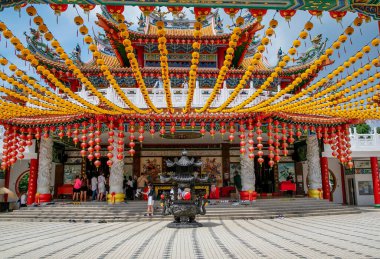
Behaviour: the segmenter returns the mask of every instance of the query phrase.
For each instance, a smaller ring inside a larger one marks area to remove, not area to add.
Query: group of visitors
[[[106,189],[107,181],[104,175],[104,173],[101,173],[98,177],[95,175],[93,175],[90,182],[85,174],[81,177],[77,176],[76,177],[73,184],[73,201],[75,201],[86,202],[89,191],[90,189],[91,191],[91,196],[93,201],[95,200],[102,201],[106,196],[107,187]]]
[[[88,184],[88,180],[85,174],[82,177],[76,176],[76,177],[74,181],[73,192],[73,201],[79,201],[83,202],[87,201],[87,195],[88,187],[87,189]]]
[[[129,175],[128,180],[126,176],[124,176],[123,187],[123,191],[124,189],[125,196],[127,200],[134,200],[137,189],[137,178],[135,175],[133,179],[131,175],[130,177]]]

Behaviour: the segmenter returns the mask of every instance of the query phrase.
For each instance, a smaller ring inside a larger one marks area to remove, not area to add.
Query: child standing
[[[143,194],[148,195],[148,196],[147,213],[143,216],[152,216],[153,214],[153,208],[154,202],[153,198],[154,196],[154,192],[152,184],[149,184],[148,187],[148,191],[145,193]]]

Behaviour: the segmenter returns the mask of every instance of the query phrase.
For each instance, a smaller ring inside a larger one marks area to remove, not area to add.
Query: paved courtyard
[[[275,219],[271,220],[230,220],[202,222],[205,227],[197,229],[172,229],[166,228],[167,222],[140,222],[118,223],[43,223],[21,222],[0,222],[0,258],[139,258],[287,258],[380,258],[380,211],[349,215]]]

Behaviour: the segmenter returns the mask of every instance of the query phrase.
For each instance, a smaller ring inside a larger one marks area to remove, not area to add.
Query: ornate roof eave
[[[282,121],[287,122],[297,123],[307,125],[312,125],[310,124],[323,126],[326,125],[334,125],[351,124],[355,124],[362,123],[362,120],[353,119],[349,119],[336,117],[332,117],[317,115],[309,115],[292,113],[274,112],[276,113],[266,114],[274,119]]]
[[[112,28],[112,35],[116,35],[113,33],[118,33],[119,31],[116,24],[112,21],[108,20],[107,18],[102,15],[98,13],[97,16],[98,20],[97,24],[101,27],[102,27],[100,23],[99,24],[100,19],[104,24],[106,24],[110,31]],[[131,30],[130,31],[130,38],[132,41],[136,39],[148,39],[157,41],[158,37],[158,35],[151,35]],[[231,35],[231,33],[222,33],[224,34],[220,34],[212,36],[202,36],[201,41],[204,40],[218,40],[222,41],[225,40],[225,44],[228,45],[228,41]],[[170,39],[185,39],[193,40],[194,38],[193,36],[179,35],[167,35],[166,37],[170,42]],[[247,27],[243,28],[242,33],[247,32],[245,31],[250,31],[253,29],[251,28],[255,26],[255,22],[254,24],[248,25]],[[171,29],[166,29],[169,30]]]
[[[270,118],[288,123],[294,123],[303,125],[326,126],[334,126],[346,124],[356,124],[363,123],[363,120],[332,117],[317,115],[309,115],[293,113],[274,112],[270,113],[246,113],[242,114],[236,113],[227,114],[219,113],[209,114],[208,116],[213,116],[207,121],[225,121],[231,116],[238,120],[249,117],[260,116],[262,120]],[[38,127],[51,126],[67,125],[76,123],[80,123],[96,116],[92,114],[70,114],[68,115],[45,115],[29,117],[16,117],[16,118],[0,120],[0,124],[4,125],[7,124],[34,128]],[[115,117],[120,118],[124,118],[126,122],[132,119],[136,120],[149,121],[152,119],[152,115],[156,120],[165,121],[172,121],[176,119],[180,120],[184,118],[184,115],[180,114],[176,116],[165,114],[160,115],[154,114],[144,115],[135,114],[131,115],[120,115]],[[202,115],[192,113],[188,116],[198,122],[205,121],[205,117]]]
[[[4,123],[12,125],[25,125],[33,128],[35,127],[55,125],[55,126],[59,125],[63,125],[75,123],[79,123],[86,120],[90,117],[92,117],[87,114],[73,114],[69,115],[48,115],[28,117],[19,117],[0,121],[0,123]]]
[[[103,28],[104,31],[109,40],[111,46],[116,56],[119,61],[121,66],[125,66],[125,63],[122,57],[122,56],[118,50],[117,45],[116,47],[115,37],[118,37],[118,34],[117,36],[113,35],[116,33],[117,35],[118,31],[118,29],[115,33],[114,29],[113,29],[109,27],[109,23],[107,23],[108,20],[106,19],[97,19],[99,20],[95,22],[99,27]],[[97,17],[99,18],[99,14],[97,14]]]

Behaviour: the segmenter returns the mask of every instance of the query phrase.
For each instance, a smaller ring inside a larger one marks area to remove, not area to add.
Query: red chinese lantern
[[[154,121],[151,121],[150,124],[150,131],[149,131],[152,137],[152,139],[155,133],[155,128],[154,130],[155,125]]]
[[[94,163],[94,164],[96,167],[97,168],[101,165],[101,161],[100,160],[96,160]]]
[[[22,3],[22,4],[14,6],[14,10],[19,12],[19,16],[21,16],[21,8],[25,7],[27,4],[28,3]]]
[[[122,5],[115,6],[113,5],[106,5],[106,8],[107,10],[111,15],[122,14],[124,10],[124,6]]]
[[[154,11],[155,7],[153,6],[139,6],[139,8],[143,13],[146,17],[147,16]]]
[[[267,10],[265,9],[249,9],[249,13],[250,12],[252,16],[256,18],[258,22],[261,22],[263,17],[267,12]]]
[[[49,4],[50,7],[53,11],[54,9],[55,15],[59,16],[59,15],[67,10],[68,6],[68,4]]]
[[[235,131],[234,126],[234,122],[230,122],[229,125],[230,126],[229,133],[230,131],[229,139],[231,143],[234,139],[234,135]]]
[[[330,16],[335,19],[338,23],[341,22],[342,18],[347,14],[347,11],[329,11]]]
[[[361,13],[358,13],[358,17],[363,20],[367,23],[371,21],[371,17],[368,16]]]
[[[181,6],[170,6],[166,8],[168,9],[168,11],[172,13],[174,15],[178,15],[183,9],[183,7]]]
[[[323,12],[319,10],[309,10],[308,12],[313,16],[315,16],[319,19],[321,19]]]
[[[83,9],[86,14],[87,14],[96,7],[96,5],[90,4],[79,4],[79,6]]]
[[[289,23],[290,22],[292,17],[296,14],[296,10],[280,10],[279,12],[282,17],[286,19],[285,20]]]
[[[241,10],[238,8],[224,8],[224,12],[230,16],[231,18],[235,17],[235,15]]]
[[[209,15],[211,12],[211,8],[207,7],[194,7],[194,13],[196,20],[204,20],[208,14]]]

